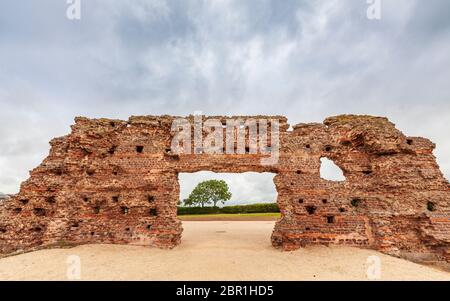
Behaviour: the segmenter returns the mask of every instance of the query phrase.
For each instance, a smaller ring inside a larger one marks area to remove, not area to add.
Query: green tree
[[[198,184],[191,193],[188,198],[184,200],[185,206],[199,206],[203,207],[208,204],[212,203],[215,208],[218,202],[220,202],[223,204],[230,199],[232,195],[228,187],[227,183],[223,180],[207,180],[209,181],[204,181]]]

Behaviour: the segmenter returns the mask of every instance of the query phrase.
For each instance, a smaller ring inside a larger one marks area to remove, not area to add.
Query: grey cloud
[[[428,1],[417,1],[413,17],[409,19],[407,26],[408,35],[419,39],[423,42],[429,42],[436,39],[443,38],[443,36],[450,34],[450,4],[445,0],[432,0]]]

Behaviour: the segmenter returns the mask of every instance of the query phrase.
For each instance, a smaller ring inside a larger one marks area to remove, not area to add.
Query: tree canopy
[[[199,206],[204,207],[205,205],[212,204],[215,208],[218,202],[220,202],[223,204],[230,199],[232,195],[227,184],[224,180],[207,180],[209,181],[204,181],[198,184],[191,193],[188,198],[183,201],[186,206]]]

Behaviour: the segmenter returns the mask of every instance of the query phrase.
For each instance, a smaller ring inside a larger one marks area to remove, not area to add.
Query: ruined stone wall
[[[431,261],[450,262],[450,186],[441,173],[432,152],[435,146],[427,138],[407,137],[385,118],[366,116],[343,115],[326,119],[324,123],[298,124],[290,132],[285,116],[250,116],[255,119],[278,120],[280,124],[280,157],[275,165],[261,165],[264,154],[174,154],[170,146],[174,135],[171,127],[176,117],[168,116],[131,117],[128,121],[104,119],[77,118],[70,135],[52,140],[50,154],[39,167],[31,171],[31,177],[22,184],[19,194],[0,204],[0,254],[10,254],[44,247],[99,243],[149,245],[170,248],[180,243],[182,230],[181,223],[177,218],[176,208],[179,197],[178,173],[208,170],[218,172],[273,172],[282,216],[277,222],[272,235],[272,244],[276,247],[289,250],[312,244],[338,244],[376,249],[389,254],[417,261]],[[343,170],[346,180],[341,182],[327,181],[320,177],[320,160],[323,156],[331,159]],[[217,116],[221,120],[239,117]]]

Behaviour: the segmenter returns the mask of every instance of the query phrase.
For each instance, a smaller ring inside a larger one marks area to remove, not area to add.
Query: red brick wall
[[[378,249],[386,253],[419,261],[449,261],[450,231],[450,186],[440,171],[433,154],[434,144],[427,139],[406,137],[385,118],[345,115],[326,119],[324,123],[298,124],[289,132],[286,118],[281,116],[251,116],[251,118],[277,119],[280,123],[280,157],[277,163],[269,166],[261,165],[262,154],[205,155],[173,154],[170,149],[173,135],[171,127],[174,116],[131,117],[128,121],[78,118],[69,135],[52,140],[50,154],[22,185],[19,194],[0,204],[0,253],[7,254],[51,246],[61,246],[88,243],[107,243],[149,245],[171,248],[180,243],[182,230],[181,224],[176,215],[176,208],[179,197],[178,173],[206,170],[218,172],[277,172],[275,180],[282,217],[276,224],[272,237],[273,246],[289,250],[310,244],[338,244]],[[327,181],[320,177],[320,160],[323,156],[331,159],[343,170],[346,180],[342,182]]]

